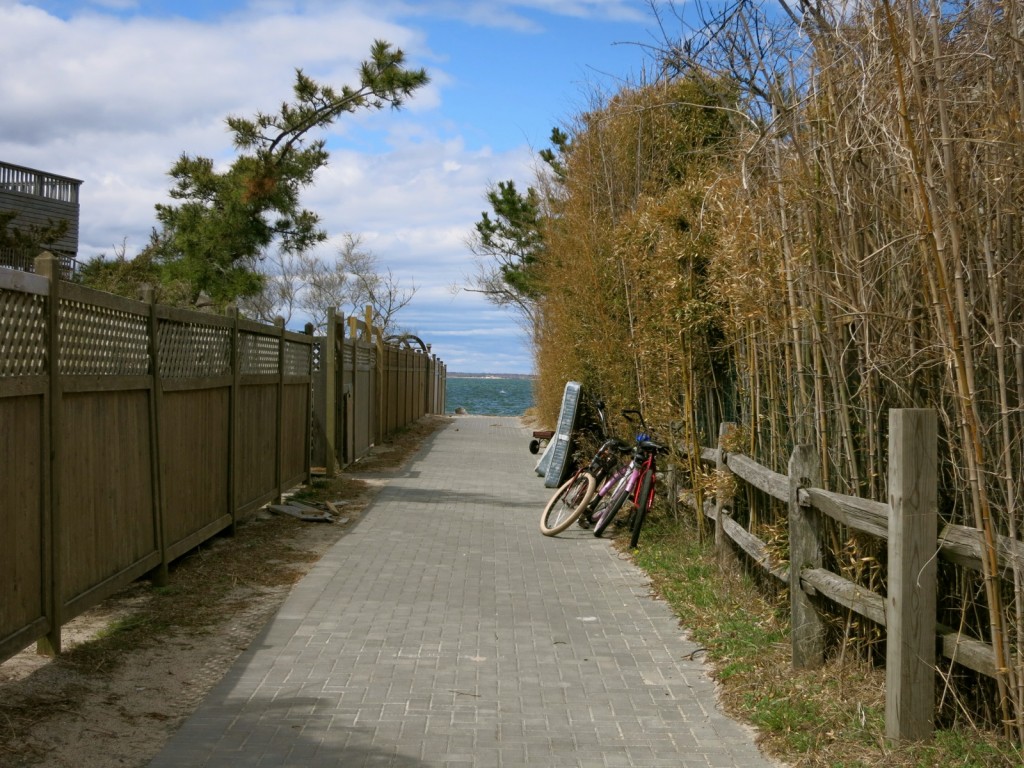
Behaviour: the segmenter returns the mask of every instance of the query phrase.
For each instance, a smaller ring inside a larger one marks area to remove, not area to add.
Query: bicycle
[[[632,506],[627,525],[631,530],[630,549],[635,548],[638,544],[640,533],[654,497],[657,474],[657,456],[668,452],[667,448],[651,440],[641,412],[637,410],[623,411],[623,416],[630,420],[632,415],[638,417],[642,431],[637,435],[631,461],[611,475],[601,489],[602,500],[598,502],[592,514],[595,537],[600,537],[613,521],[627,499],[631,498]]]
[[[619,455],[629,448],[616,438],[605,438],[588,464],[580,466],[575,473],[558,488],[545,507],[540,520],[540,530],[544,535],[553,536],[563,531],[577,521],[596,497],[597,486],[620,464]],[[597,404],[602,436],[607,432],[602,403]]]
[[[624,487],[633,468],[633,461],[617,467],[597,490],[587,510],[588,514],[582,515],[578,518],[578,523],[581,527],[589,528],[600,522],[612,505],[614,509],[608,519],[608,523],[618,510],[625,499]],[[642,415],[636,410],[623,410],[622,415],[627,421],[633,422],[632,416],[638,416],[643,425]],[[646,432],[642,431],[636,437],[637,442],[648,438]],[[630,450],[629,446],[624,446],[623,451]],[[600,532],[594,534],[599,536]]]

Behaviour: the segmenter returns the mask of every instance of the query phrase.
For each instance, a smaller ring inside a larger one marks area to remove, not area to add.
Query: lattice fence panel
[[[170,321],[160,321],[157,334],[160,376],[168,378],[212,377],[231,374],[231,332],[228,328]]]
[[[284,359],[285,375],[293,375],[297,376],[308,375],[310,368],[311,345],[295,342],[285,341]]]
[[[321,339],[315,339],[311,347],[312,361],[312,371],[317,374],[321,371],[323,363],[324,348],[327,340]]]
[[[46,298],[38,295],[4,290],[0,292],[0,376],[20,376],[43,375],[47,370],[46,347]]]
[[[148,340],[148,317],[105,307],[91,305],[66,299],[61,301],[59,313],[60,331],[59,371],[63,375],[148,375],[150,371]]]
[[[246,332],[240,332],[239,338],[240,370],[242,374],[278,374],[278,348],[279,338]]]

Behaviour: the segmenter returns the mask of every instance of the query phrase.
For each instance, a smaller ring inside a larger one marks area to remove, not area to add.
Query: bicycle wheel
[[[602,500],[594,514],[595,523],[593,533],[595,537],[600,537],[611,523],[629,496],[629,480],[631,473],[627,473],[619,482]]]
[[[596,480],[589,472],[583,471],[566,481],[551,498],[544,510],[540,523],[540,530],[544,535],[553,536],[569,527],[583,511],[593,496],[596,489]]]
[[[649,471],[644,474],[643,479],[637,499],[637,505],[631,531],[630,549],[636,548],[639,540],[641,530],[645,520],[651,501],[651,494],[654,475],[653,471]]]

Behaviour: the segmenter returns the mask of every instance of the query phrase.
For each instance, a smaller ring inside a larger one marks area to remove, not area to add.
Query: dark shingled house
[[[78,248],[80,207],[79,196],[80,180],[6,163],[0,161],[0,212],[14,211],[18,214],[10,224],[24,230],[32,226],[44,227],[64,220],[68,225],[64,236],[55,242],[42,244],[42,248],[51,252],[59,258],[66,276],[73,276]],[[0,266],[31,271],[36,253],[22,253],[13,248],[0,248]]]

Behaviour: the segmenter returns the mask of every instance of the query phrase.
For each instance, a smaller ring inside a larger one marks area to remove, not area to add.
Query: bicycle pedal
[[[592,521],[588,519],[585,515],[582,515],[578,518],[577,523],[580,527],[584,529],[588,529],[591,527]]]

